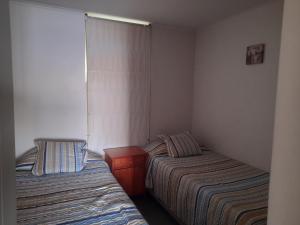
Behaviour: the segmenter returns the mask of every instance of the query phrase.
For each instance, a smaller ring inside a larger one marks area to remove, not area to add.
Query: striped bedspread
[[[33,176],[31,171],[17,171],[16,176],[17,200],[17,224],[82,224],[129,225],[134,225],[147,224],[139,212],[112,175],[107,165],[104,161],[95,161],[89,162],[83,171],[75,173],[66,173],[42,176]]]
[[[261,225],[266,224],[269,181],[269,173],[263,171],[216,153],[204,151],[204,155],[181,158],[174,158],[166,156],[155,156],[150,159],[146,183],[147,188],[150,188],[155,197],[159,199],[163,204],[181,223],[189,225]]]

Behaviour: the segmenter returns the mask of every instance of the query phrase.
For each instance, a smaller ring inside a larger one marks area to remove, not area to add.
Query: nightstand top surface
[[[136,146],[135,146],[132,146],[128,147],[121,147],[105,149],[104,152],[111,158],[119,158],[135,156],[144,155],[148,154],[140,147]]]

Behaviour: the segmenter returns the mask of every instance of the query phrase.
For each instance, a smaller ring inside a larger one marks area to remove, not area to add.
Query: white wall
[[[13,55],[15,98],[16,156],[18,156],[28,149],[33,146],[33,138],[44,137],[51,137],[86,138],[86,92],[84,80],[84,25],[83,12],[48,6],[36,3],[13,2],[12,15]],[[192,101],[192,86],[194,63],[195,41],[195,32],[189,29],[153,24],[152,29],[151,88],[150,136],[154,138],[159,133],[171,133],[191,129]]]
[[[282,12],[282,1],[276,1],[245,12],[214,24],[198,32],[195,69],[194,86],[193,131],[201,142],[224,154],[269,171],[271,156],[274,112],[280,39]],[[266,47],[264,64],[249,66],[245,64],[246,46],[265,42]]]
[[[268,225],[299,225],[300,217],[299,203],[300,201],[300,178],[299,173],[300,169],[300,165],[299,161],[300,157],[300,103],[299,99],[300,93],[300,66],[299,62],[300,56],[300,28],[299,24],[300,20],[300,0],[285,0],[284,9],[283,26],[279,70],[278,85],[275,120],[273,149],[271,173],[271,178],[269,200],[269,204]]]
[[[40,137],[63,138],[81,138],[86,139],[87,132],[86,107],[85,60],[85,36],[84,13],[65,9],[20,2],[12,2],[11,7],[12,41],[14,89],[15,125],[16,156],[18,156],[33,146],[33,140]]]
[[[15,163],[14,140],[14,131],[13,108],[13,83],[11,63],[11,49],[10,32],[9,9],[9,5],[8,0],[0,1],[0,25],[1,29],[0,42],[0,100],[1,104],[0,111],[0,225],[12,225],[16,223],[16,213],[15,184]]]
[[[192,105],[192,87],[194,66],[195,40],[196,35],[194,31],[187,29],[176,27],[153,24],[152,29],[151,73],[151,104],[150,135],[153,139],[157,134],[166,133],[173,133],[191,129]]]

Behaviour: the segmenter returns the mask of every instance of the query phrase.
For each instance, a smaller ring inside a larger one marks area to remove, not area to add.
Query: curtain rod
[[[102,14],[90,12],[86,12],[85,15],[89,17],[101,19],[108,20],[123,22],[127,23],[131,23],[140,25],[149,26],[151,23],[147,21],[140,20],[127,18],[123,17],[114,16],[105,14]]]

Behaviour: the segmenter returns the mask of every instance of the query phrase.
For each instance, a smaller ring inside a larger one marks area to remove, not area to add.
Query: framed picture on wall
[[[265,44],[259,44],[255,45],[249,46],[247,47],[246,60],[246,65],[261,64],[264,62]]]

